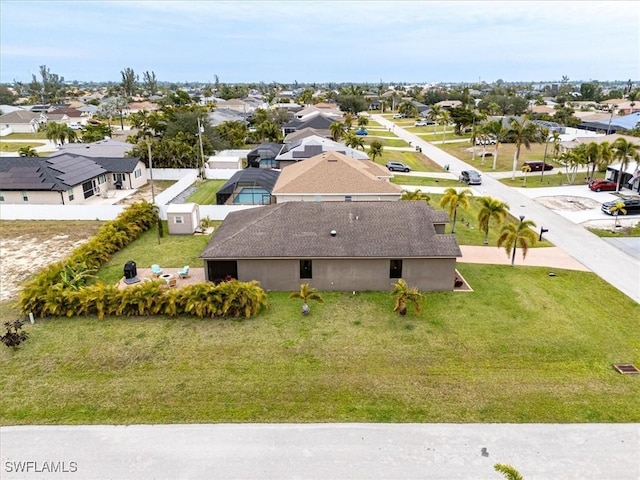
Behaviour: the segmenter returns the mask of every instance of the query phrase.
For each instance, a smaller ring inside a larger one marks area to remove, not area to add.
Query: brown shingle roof
[[[293,165],[284,168],[272,191],[273,195],[284,194],[389,194],[401,195],[402,190],[399,186],[379,177],[388,178],[390,173],[384,168],[369,160],[360,160],[354,159],[338,152],[330,151],[315,156]]]
[[[269,258],[444,258],[461,257],[461,252],[454,235],[436,233],[434,223],[446,223],[449,216],[443,211],[436,211],[424,202],[416,201],[398,201],[394,202],[289,202],[233,212],[228,215],[210,241],[200,257],[206,259]],[[335,237],[331,235],[332,229],[336,231]]]

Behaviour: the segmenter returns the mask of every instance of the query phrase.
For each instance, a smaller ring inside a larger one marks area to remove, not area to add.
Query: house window
[[[183,216],[175,216],[174,219],[174,224],[182,224],[184,223],[184,219]]]
[[[29,200],[28,195],[26,191],[22,191],[22,195],[23,201],[28,202]]]
[[[141,169],[136,169],[138,170],[135,170],[134,174],[134,178],[136,178],[136,179],[140,177],[141,177],[142,173],[141,174]]]
[[[311,279],[312,277],[312,260],[300,260],[300,278],[303,279]]]
[[[98,180],[99,184],[104,184],[106,181],[106,176],[103,174],[98,177]]]
[[[67,190],[68,199],[69,201],[73,201],[74,199],[74,193],[73,189],[68,189],[70,190]]]
[[[350,195],[346,195],[345,197],[345,201],[350,201],[348,202],[352,201],[352,196]]]
[[[402,267],[403,261],[400,259],[393,259],[391,260],[390,261],[390,278],[395,279],[403,278],[402,277]]]
[[[124,174],[120,173],[114,173],[113,176],[113,181],[116,182],[121,181],[119,182],[124,182],[125,178]]]
[[[3,202],[4,201],[4,197],[2,192],[0,190],[0,202]]]

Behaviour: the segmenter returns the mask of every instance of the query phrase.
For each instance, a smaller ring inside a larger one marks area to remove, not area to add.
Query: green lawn
[[[364,137],[365,141],[365,145],[370,145],[372,141],[378,140],[384,147],[403,147],[410,148],[411,146],[405,141],[394,136],[390,138],[370,137]]]
[[[196,192],[195,192],[184,201],[188,203],[193,202],[202,205],[217,205],[216,194],[221,187],[226,183],[226,180],[207,180],[200,184]]]
[[[34,148],[42,146],[46,144],[42,142],[4,142],[0,141],[0,149],[4,152],[16,152],[24,147],[30,147]]]
[[[375,162],[384,166],[386,162],[393,161],[401,162],[409,166],[414,171],[423,171],[427,172],[432,171],[443,171],[441,166],[429,159],[426,155],[412,151],[404,151],[388,150],[383,150],[383,153],[381,157],[376,158]]]
[[[287,299],[287,293],[269,293],[269,309],[250,321],[149,318],[62,318],[38,321],[26,327],[31,337],[18,349],[1,348],[0,424],[103,424],[261,422],[577,422],[640,422],[640,410],[632,407],[640,396],[640,378],[617,374],[610,365],[615,362],[640,363],[637,333],[640,329],[640,307],[591,273],[555,270],[557,277],[548,277],[548,268],[459,264],[459,269],[475,290],[471,293],[429,293],[419,315],[410,310],[405,318],[391,312],[392,301],[388,293],[326,293],[324,305],[313,304],[309,317],[300,316],[300,302]]]
[[[452,179],[444,179],[425,177],[420,177],[405,175],[395,174],[391,181],[393,183],[401,185],[429,186],[440,187],[459,187],[464,186],[458,180]]]
[[[621,237],[640,237],[640,221],[637,224],[631,227],[621,227],[616,229],[615,233],[611,233],[611,229],[604,229],[588,228],[589,231],[600,237],[612,238]]]
[[[526,174],[526,184],[522,170],[516,170],[516,180],[506,179],[499,180],[506,185],[513,187],[524,187],[533,188],[546,187],[565,186],[569,185],[564,168],[555,168],[551,171],[546,171],[542,176],[541,172],[531,172]],[[576,177],[572,185],[579,186],[586,188],[587,184],[587,172],[579,172]]]
[[[45,140],[47,139],[45,130],[40,132],[32,133],[13,133],[9,135],[3,137],[3,139],[10,140]]]

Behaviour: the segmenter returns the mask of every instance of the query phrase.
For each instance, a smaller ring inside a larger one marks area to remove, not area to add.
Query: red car
[[[617,183],[613,181],[609,180],[595,180],[589,183],[589,188],[593,191],[599,192],[602,191],[615,191],[616,189]]]

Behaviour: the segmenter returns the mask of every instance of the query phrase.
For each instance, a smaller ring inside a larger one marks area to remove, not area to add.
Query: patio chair
[[[156,278],[163,274],[163,270],[161,269],[159,265],[155,264],[151,266],[151,270],[154,277],[156,277]]]
[[[189,277],[189,266],[184,266],[182,270],[179,272],[178,273],[179,278],[183,279]]]

